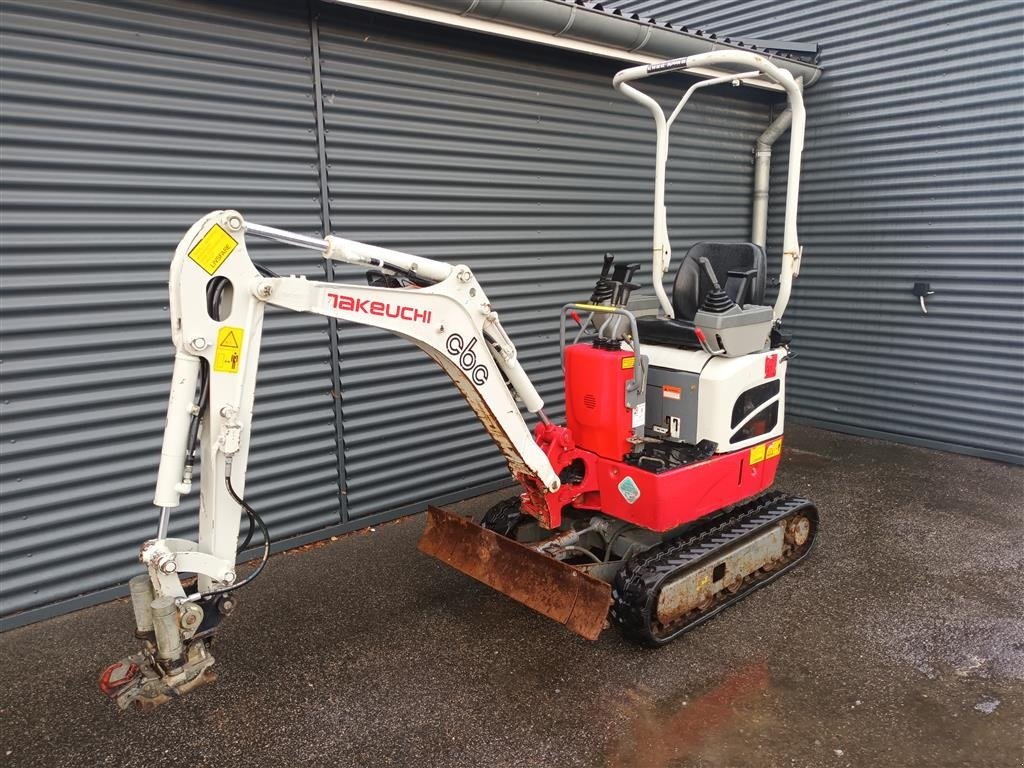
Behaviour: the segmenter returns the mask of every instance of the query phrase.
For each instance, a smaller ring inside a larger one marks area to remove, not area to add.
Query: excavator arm
[[[250,518],[249,540],[258,528],[264,541],[264,564],[269,553],[269,535],[257,513],[243,500],[264,312],[267,305],[383,328],[416,344],[448,374],[506,457],[510,470],[529,496],[539,501],[560,488],[559,478],[525,422],[516,399],[546,423],[542,401],[517,359],[516,350],[471,269],[338,238],[317,239],[249,223],[236,211],[214,211],[194,224],[176,248],[169,279],[172,336],[176,352],[154,504],[161,509],[157,537],[142,544],[140,558],[148,570],[130,582],[137,633],[144,650],[107,668],[100,679],[101,688],[122,706],[153,707],[213,679],[210,642],[221,617],[233,609],[232,593],[256,574],[240,580],[235,570],[242,514]],[[320,251],[324,257],[369,269],[374,277],[370,286],[277,276],[250,260],[245,241],[246,233]],[[201,465],[198,540],[194,542],[167,536],[171,512],[191,490],[195,460]],[[183,582],[182,573],[197,577]]]

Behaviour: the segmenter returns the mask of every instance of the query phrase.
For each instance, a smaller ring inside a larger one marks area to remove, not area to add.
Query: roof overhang
[[[756,46],[729,43],[636,19],[627,18],[565,0],[535,0],[512,2],[505,0],[331,0],[338,4],[559,48],[635,64],[649,64],[720,49],[759,50]],[[821,67],[798,59],[758,51],[802,80],[805,88],[814,84],[821,76]],[[765,78],[744,81],[749,85],[773,91],[782,91],[781,87]],[[721,77],[729,72],[707,68],[687,72],[708,77]]]

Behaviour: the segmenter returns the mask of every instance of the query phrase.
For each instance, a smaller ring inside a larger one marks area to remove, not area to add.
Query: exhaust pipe
[[[787,106],[756,140],[754,150],[755,159],[751,241],[765,249],[766,238],[772,147],[776,140],[790,127],[792,119],[792,110]]]

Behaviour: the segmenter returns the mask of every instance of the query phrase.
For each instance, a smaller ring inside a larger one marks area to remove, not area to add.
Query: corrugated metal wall
[[[4,615],[122,584],[137,568],[137,546],[155,532],[156,512],[152,500],[172,359],[166,302],[168,264],[178,239],[195,219],[213,207],[238,207],[253,219],[306,232],[320,229],[309,32],[305,8],[293,13],[282,4],[190,2],[49,3],[5,2],[2,17],[3,165],[0,288],[3,392],[0,561]],[[279,538],[341,521],[326,320],[274,312],[267,318],[248,493]],[[261,248],[258,256],[277,269],[322,276],[320,261],[294,249]],[[174,519],[173,533],[194,536],[194,498]]]
[[[137,545],[154,531],[156,512],[151,503],[171,362],[165,276],[174,245],[193,220],[213,207],[235,206],[253,220],[312,234],[322,230],[314,66],[321,58],[331,225],[339,234],[472,265],[506,322],[555,417],[561,414],[555,316],[563,301],[587,296],[604,251],[647,262],[653,143],[650,118],[610,89],[614,64],[453,32],[326,5],[314,30],[303,6],[196,0],[169,5],[153,2],[6,3],[2,17],[3,75],[3,258],[0,264],[3,467],[0,477],[0,612],[6,627],[117,595],[136,566]],[[333,373],[328,323],[320,318],[268,313],[247,494],[268,521],[275,540],[309,540],[508,482],[499,454],[444,376],[414,348],[383,334],[344,324],[339,331],[340,365]],[[677,247],[701,238],[742,238],[749,227],[750,142],[767,121],[766,105],[737,101],[726,91],[679,127],[692,139],[673,154],[670,196]],[[307,252],[256,244],[257,256],[279,271],[321,277],[322,263]],[[191,537],[195,521],[194,500],[174,517],[173,533]],[[336,432],[333,378],[340,375],[344,428]]]
[[[324,13],[320,33],[333,229],[348,236],[472,267],[520,350],[524,366],[546,399],[551,417],[562,415],[561,377],[557,352],[557,311],[564,302],[588,297],[605,251],[643,262],[649,261],[654,133],[650,115],[615,93],[609,84],[617,66],[495,40],[442,30],[418,36],[418,28],[380,16]],[[508,477],[503,459],[445,376],[415,348],[372,329],[342,324],[340,334],[348,505],[353,518]],[[680,215],[673,220],[677,248],[697,239],[747,237],[752,141],[767,122],[767,107],[718,96],[687,116],[676,129],[682,140],[673,154],[670,203]]]
[[[624,11],[731,36],[820,42],[825,76],[807,95],[809,122],[799,224],[807,256],[786,322],[796,334],[798,354],[791,367],[789,413],[826,425],[1019,462],[1024,461],[1024,193],[1022,36],[1024,12],[1015,0],[969,3],[947,0],[813,2],[808,0],[681,2],[677,0],[613,0]],[[923,316],[911,291],[914,281],[929,281],[936,294],[928,299],[929,315]],[[776,254],[781,234],[781,198],[774,196],[769,246]],[[774,166],[783,168],[784,151]]]
[[[4,624],[104,599],[135,569],[135,549],[155,525],[151,499],[171,360],[165,301],[167,264],[178,237],[196,217],[215,206],[237,206],[252,219],[312,234],[322,229],[311,31],[303,4],[197,1],[5,3],[2,16],[3,168],[0,280],[3,464],[0,476],[0,563]],[[1021,191],[1020,12],[1014,3],[907,2],[617,2],[629,12],[740,36],[821,41],[827,76],[808,96],[811,119],[801,228],[809,255],[790,316],[801,350],[793,369],[791,412],[829,424],[1020,460],[1024,433]],[[437,29],[325,6],[320,30],[331,224],[340,234],[472,265],[505,319],[555,416],[562,412],[554,340],[556,307],[587,293],[604,250],[646,262],[653,135],[648,117],[609,89],[613,64]],[[265,334],[249,491],[278,538],[317,537],[506,481],[500,457],[446,379],[412,347],[364,328],[341,326],[339,372],[332,372],[328,324],[316,318],[271,312]],[[747,233],[750,141],[766,120],[766,108],[719,96],[681,126],[689,141],[673,153],[670,198],[675,248],[701,238],[742,238]],[[301,251],[256,245],[261,258],[279,270],[319,277],[321,265]],[[341,376],[345,478],[339,471],[332,378]],[[927,318],[917,311],[909,286],[920,278],[937,289]],[[196,509],[191,505],[175,516],[174,532],[189,535]],[[770,240],[778,248],[778,196]]]

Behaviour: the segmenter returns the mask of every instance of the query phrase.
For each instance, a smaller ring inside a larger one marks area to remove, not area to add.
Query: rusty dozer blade
[[[426,527],[418,545],[420,551],[441,561],[543,615],[565,625],[569,629],[589,640],[595,640],[607,624],[606,620],[612,600],[611,586],[571,566],[482,527],[471,521],[441,508],[429,507]]]

